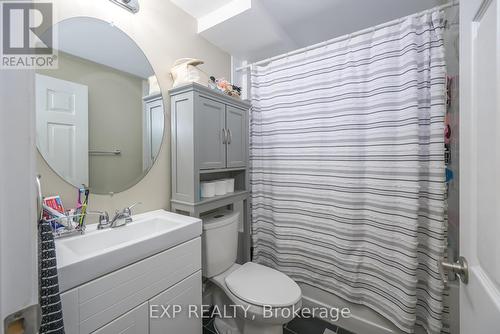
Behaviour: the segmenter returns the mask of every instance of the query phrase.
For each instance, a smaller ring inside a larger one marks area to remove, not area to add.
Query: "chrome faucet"
[[[99,230],[109,228],[115,228],[120,227],[132,222],[132,214],[131,210],[138,205],[143,203],[139,202],[136,203],[119,211],[116,211],[115,216],[110,221],[108,212],[104,212],[100,215],[98,227]]]

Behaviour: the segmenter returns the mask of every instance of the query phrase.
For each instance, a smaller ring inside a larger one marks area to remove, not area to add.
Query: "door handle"
[[[230,129],[227,129],[228,135],[228,142],[226,143],[231,144],[232,140],[232,133]]]
[[[227,144],[227,132],[225,128],[223,128],[222,131],[223,144]]]
[[[444,274],[445,271],[449,273],[459,277],[464,284],[468,284],[469,278],[469,268],[467,260],[462,256],[454,263],[442,261],[439,262],[439,269],[442,279],[445,284],[447,283],[446,278]]]

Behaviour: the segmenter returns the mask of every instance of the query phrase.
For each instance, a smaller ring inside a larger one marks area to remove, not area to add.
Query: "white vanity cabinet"
[[[189,317],[189,305],[201,305],[201,239],[198,237],[101,277],[65,292],[61,294],[66,333],[71,334],[86,334],[90,333],[105,334],[119,333],[136,334],[154,334],[177,333],[202,334],[201,318]],[[160,317],[163,312],[163,308],[173,304],[182,306],[182,312],[174,318],[165,316]],[[151,313],[152,308],[159,311]],[[155,314],[156,318],[149,315]]]

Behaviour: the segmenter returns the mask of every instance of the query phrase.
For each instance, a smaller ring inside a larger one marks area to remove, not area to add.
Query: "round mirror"
[[[164,129],[164,110],[162,96],[153,70],[145,55],[133,40],[121,30],[101,20],[86,17],[68,19],[57,24],[58,38],[58,69],[38,70],[36,76],[36,112],[37,146],[40,153],[54,172],[75,187],[88,186],[93,193],[101,194],[121,192],[131,187],[143,178],[152,166],[160,151]]]

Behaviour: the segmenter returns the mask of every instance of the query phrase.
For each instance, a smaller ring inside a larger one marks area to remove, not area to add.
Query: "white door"
[[[35,111],[34,88],[34,72],[23,70],[0,70],[0,334],[7,333],[6,327],[14,328],[18,325],[24,327],[25,333],[37,333],[37,321],[33,318],[36,313],[38,301],[37,240],[36,188],[35,183],[36,168],[35,149]],[[16,312],[24,310],[17,325],[15,316]],[[5,323],[6,319],[12,319],[11,323]]]
[[[460,2],[460,43],[461,47],[460,66],[460,222],[460,254],[467,259],[469,266],[469,284],[461,284],[460,295],[461,334],[491,334],[500,332],[500,104],[500,0],[467,0]]]
[[[36,112],[37,144],[41,154],[55,172],[75,186],[89,185],[88,119],[88,87],[83,85],[38,74],[36,74]]]

